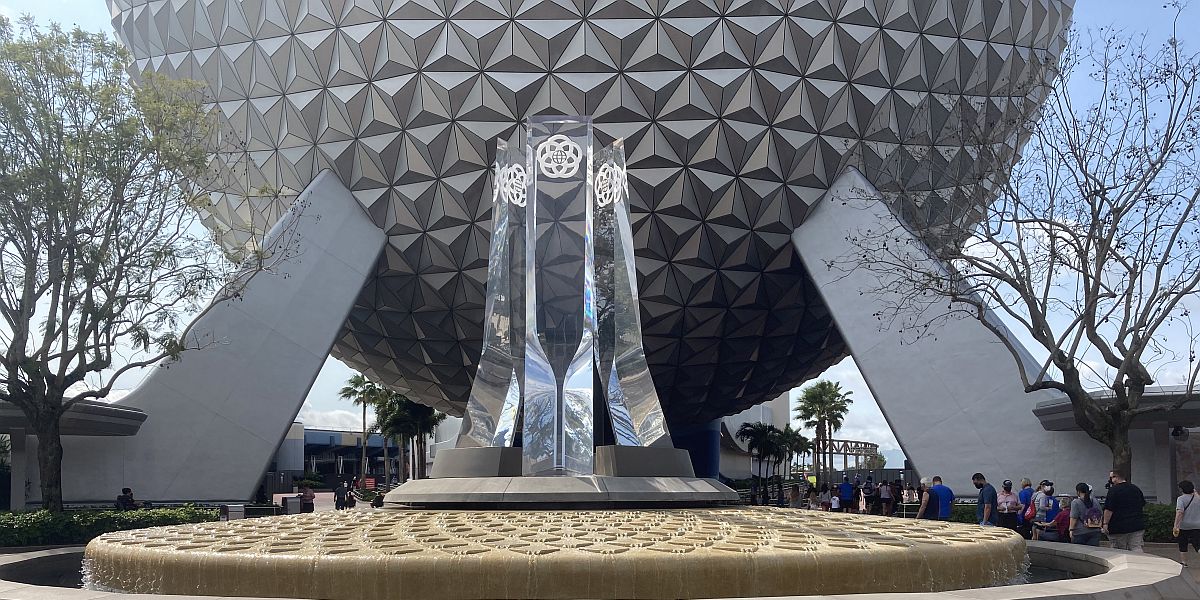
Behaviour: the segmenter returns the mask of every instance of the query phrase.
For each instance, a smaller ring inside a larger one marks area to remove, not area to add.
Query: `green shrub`
[[[1164,543],[1173,542],[1172,529],[1176,512],[1174,504],[1169,505],[1157,504],[1148,504],[1145,508],[1146,529],[1145,534],[1145,542],[1160,542]]]
[[[1174,523],[1175,513],[1175,505],[1149,504],[1145,507],[1145,518],[1146,522],[1145,537],[1145,542],[1155,542],[1166,543],[1173,542],[1172,529]],[[954,504],[950,521],[975,524],[975,504]]]
[[[218,520],[218,510],[185,506],[178,508],[163,508],[127,511],[106,510],[102,511],[75,511],[60,513],[44,511],[9,513],[0,513],[0,547],[38,545],[83,544],[97,536],[109,532],[158,526],[214,521]]]

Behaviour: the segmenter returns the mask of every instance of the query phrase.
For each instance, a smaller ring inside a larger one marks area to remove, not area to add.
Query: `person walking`
[[[344,510],[347,506],[347,501],[350,491],[345,481],[341,481],[334,491],[335,510]]]
[[[1076,487],[1077,497],[1071,501],[1069,512],[1069,535],[1071,543],[1083,545],[1098,546],[1100,541],[1100,527],[1102,523],[1102,513],[1098,502],[1093,500],[1091,486],[1081,481]]]
[[[1180,564],[1187,566],[1187,549],[1189,542],[1195,551],[1200,552],[1200,500],[1200,495],[1191,481],[1184,480],[1177,483],[1181,493],[1176,502],[1176,514],[1173,527],[1173,534],[1177,541],[1180,554]]]
[[[937,495],[939,508],[937,518],[943,521],[949,521],[951,517],[953,501],[955,497],[954,493],[949,487],[944,485],[941,476],[934,476],[932,480],[932,485],[930,489]]]
[[[856,492],[856,486],[850,482],[849,477],[844,475],[842,483],[838,487],[838,496],[840,500],[840,509],[845,512],[853,512],[854,497]]]
[[[1108,537],[1114,549],[1143,552],[1145,521],[1144,514],[1145,498],[1140,488],[1128,481],[1125,473],[1114,470],[1109,475],[1110,487],[1104,504],[1102,530]]]
[[[882,514],[885,516],[892,516],[894,487],[893,487],[892,483],[885,480],[879,485],[879,496],[882,508]]]
[[[998,522],[998,497],[996,489],[988,482],[983,474],[977,472],[972,475],[972,483],[979,491],[977,502],[976,519],[980,526],[995,526]]]
[[[998,526],[1015,531],[1019,531],[1019,516],[1023,508],[1020,502],[1018,495],[1012,491],[1013,483],[1010,479],[1002,481],[1002,491],[999,492],[997,499]]]

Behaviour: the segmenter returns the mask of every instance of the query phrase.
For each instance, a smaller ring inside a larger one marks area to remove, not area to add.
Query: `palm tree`
[[[380,396],[385,390],[359,373],[349,379],[339,392],[340,398],[352,400],[353,404],[362,406],[362,415],[363,431],[361,465],[359,480],[359,486],[364,485],[364,481],[367,470],[367,438],[368,434],[367,415],[367,406],[376,404]]]
[[[432,408],[421,404],[413,403],[412,412],[414,416],[416,436],[416,452],[418,457],[416,478],[426,478],[426,463],[427,441],[429,436],[433,435],[440,424],[446,418],[445,414],[436,411]]]
[[[789,422],[780,432],[779,437],[779,443],[785,450],[787,470],[784,472],[785,477],[790,476],[794,460],[798,456],[810,451],[812,445],[809,439],[799,431],[795,429],[794,430]]]
[[[413,478],[425,478],[425,455],[428,436],[433,434],[440,423],[445,419],[445,415],[427,406],[413,401],[402,393],[385,390],[380,396],[376,406],[376,422],[373,429],[389,437],[399,438],[403,463],[410,466]],[[401,478],[407,480],[407,473]]]
[[[399,478],[402,482],[408,479],[407,466],[409,441],[416,435],[416,425],[410,407],[414,403],[401,393],[387,390],[379,399],[375,407],[376,419],[372,429],[382,435],[385,441],[385,450],[387,440],[396,440],[400,453],[400,464],[403,465]],[[390,473],[384,473],[390,478]]]
[[[817,436],[816,449],[814,453],[814,468],[818,473],[819,479],[827,482],[832,475],[832,451],[831,442],[833,435],[841,426],[851,403],[851,391],[842,391],[839,383],[826,380],[821,380],[804,389],[800,402],[794,411],[807,427],[815,428]]]
[[[751,500],[754,502],[759,486],[759,481],[762,477],[762,471],[763,463],[768,460],[768,456],[773,452],[772,430],[777,430],[774,426],[761,422],[750,422],[741,424],[735,434],[736,438],[745,443],[751,455],[753,466],[753,458],[758,457],[758,472],[752,476]]]

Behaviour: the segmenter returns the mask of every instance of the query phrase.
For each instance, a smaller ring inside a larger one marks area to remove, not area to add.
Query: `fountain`
[[[430,479],[409,482],[386,495],[387,510],[320,513],[106,533],[85,549],[92,584],[128,592],[359,600],[391,598],[678,598],[935,591],[985,586],[1010,581],[1021,572],[1025,559],[1025,541],[1009,530],[948,523],[732,505],[738,494],[716,481],[695,477],[686,451],[674,448],[643,352],[622,140],[595,152],[590,118],[582,117],[534,117],[516,139],[498,143],[493,190],[493,225],[486,303],[484,345],[457,448],[440,451]]]

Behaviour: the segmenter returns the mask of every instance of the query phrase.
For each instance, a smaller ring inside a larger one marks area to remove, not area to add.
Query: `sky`
[[[1101,27],[1114,26],[1128,33],[1147,32],[1149,41],[1156,44],[1171,37],[1174,11],[1165,7],[1166,1],[1134,0],[1076,0],[1073,25],[1084,32]],[[898,466],[904,460],[899,445],[883,417],[853,359],[849,357],[825,371],[820,377],[840,382],[843,389],[852,391],[854,401],[838,438],[868,441],[879,444],[890,466]],[[329,359],[316,381],[298,418],[307,425],[348,429],[361,429],[361,411],[337,397],[337,390],[354,372],[334,359]],[[110,14],[104,0],[0,0],[0,15],[12,18],[28,13],[41,22],[53,21],[68,25],[77,25],[86,30],[111,32]],[[1180,32],[1200,32],[1200,4],[1189,9],[1179,21]],[[1180,41],[1195,48],[1200,46],[1200,39],[1193,42],[1183,33]],[[1071,85],[1086,85],[1082,78],[1075,78]],[[127,387],[134,387],[137,381],[130,379]]]

